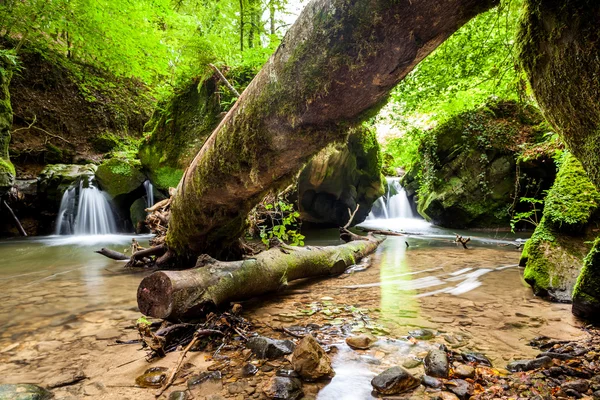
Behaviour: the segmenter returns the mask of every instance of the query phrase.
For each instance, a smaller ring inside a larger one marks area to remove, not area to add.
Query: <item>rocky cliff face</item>
[[[298,189],[299,207],[302,220],[318,224],[330,226],[344,226],[349,218],[348,210],[354,211],[358,205],[360,206],[353,220],[353,225],[365,220],[375,200],[384,194],[385,188],[381,171],[382,167],[382,156],[374,132],[364,127],[360,127],[351,131],[346,142],[329,146],[319,153],[308,163],[300,174],[298,180]]]
[[[545,157],[521,163],[518,158],[523,145],[541,141],[546,130],[542,117],[534,107],[520,105],[514,102],[496,102],[455,116],[428,132],[419,150],[421,157],[416,169],[408,172],[404,179],[404,183],[409,193],[417,192],[418,213],[437,225],[452,228],[483,228],[508,227],[510,219],[509,211],[514,202],[514,198],[525,194],[525,188],[535,184],[539,191],[549,188],[554,178],[554,163]],[[521,173],[517,176],[518,162]]]

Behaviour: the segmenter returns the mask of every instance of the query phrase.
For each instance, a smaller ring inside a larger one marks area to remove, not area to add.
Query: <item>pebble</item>
[[[461,364],[460,364],[453,368],[454,374],[455,375],[460,378],[473,378],[475,375],[475,369],[472,367],[467,365]]]
[[[299,399],[303,396],[302,385],[301,381],[299,379],[286,377],[274,376],[263,386],[263,392],[269,399],[286,400],[295,400]]]
[[[247,377],[255,375],[258,371],[258,367],[250,363],[246,363],[242,368],[241,370],[241,374],[243,377]]]
[[[421,360],[414,358],[409,358],[405,360],[402,365],[405,368],[410,369],[415,368],[422,364],[423,363]]]
[[[368,349],[378,340],[375,336],[368,334],[360,334],[362,335],[353,336],[346,338],[346,344],[354,349],[359,349],[363,350]]]
[[[294,343],[290,340],[277,340],[259,336],[251,338],[247,341],[247,345],[258,358],[263,359],[276,359],[288,354],[292,353],[295,347]]]
[[[394,366],[384,371],[372,379],[371,383],[373,387],[379,394],[388,395],[392,395],[401,393],[419,386],[420,381],[409,373],[409,372],[398,366]]]
[[[446,388],[456,395],[459,399],[463,400],[467,399],[472,391],[471,385],[467,382],[461,379],[454,379],[447,382],[446,384]]]
[[[483,353],[466,351],[461,354],[462,357],[465,362],[472,362],[486,366],[492,367],[492,362]]]
[[[45,389],[39,386],[32,384],[0,384],[0,399],[4,399],[8,400],[13,399],[36,400],[45,400],[49,399],[53,397],[52,393]]]
[[[547,357],[542,357],[531,360],[520,360],[512,362],[507,365],[507,370],[512,372],[516,372],[527,371],[540,368],[546,368],[552,366],[553,363],[551,358]]]
[[[437,389],[441,388],[443,385],[442,381],[436,378],[428,376],[429,375],[423,375],[421,379],[421,383],[425,386],[432,388]]]
[[[187,400],[188,398],[188,396],[186,392],[182,391],[175,391],[169,394],[168,400]]]
[[[147,369],[142,375],[137,377],[135,381],[137,385],[147,388],[160,388],[166,379],[166,373],[168,370],[168,368],[160,367],[155,367]]]
[[[423,340],[429,340],[434,338],[435,336],[434,332],[430,330],[426,329],[419,329],[417,330],[409,331],[409,335],[414,338],[416,339]]]
[[[580,393],[586,393],[589,387],[589,383],[587,381],[580,379],[575,380],[566,382],[561,385],[561,389],[565,391],[565,392],[570,389]]]

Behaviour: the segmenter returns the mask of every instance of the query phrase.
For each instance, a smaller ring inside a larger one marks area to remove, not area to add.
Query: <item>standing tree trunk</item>
[[[314,0],[307,5],[278,48],[209,138],[186,171],[174,198],[167,240],[171,253],[181,257],[192,257],[204,253],[219,256],[235,244],[244,230],[246,215],[268,190],[282,186],[291,179],[308,159],[330,142],[343,139],[350,125],[355,124],[374,114],[385,102],[389,91],[400,81],[425,57],[469,19],[497,4],[498,0]]]
[[[242,54],[244,50],[244,0],[239,0],[240,10],[240,17],[239,21],[240,25],[240,33],[239,31],[240,37],[240,50]]]

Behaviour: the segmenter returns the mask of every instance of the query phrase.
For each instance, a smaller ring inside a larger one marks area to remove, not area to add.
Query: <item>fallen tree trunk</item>
[[[152,317],[168,319],[177,319],[201,314],[206,307],[222,305],[229,302],[243,300],[279,290],[291,281],[304,278],[336,275],[344,272],[347,268],[375,250],[384,239],[369,235],[339,246],[315,247],[277,247],[261,253],[253,258],[240,261],[226,262],[218,261],[208,256],[200,256],[196,268],[182,271],[164,271],[156,272],[142,280],[137,292],[138,306],[142,313]]]
[[[204,145],[184,174],[173,200],[167,243],[171,254],[188,262],[204,253],[222,257],[244,232],[246,215],[268,191],[285,185],[309,158],[329,143],[343,139],[350,126],[363,120],[385,103],[389,91],[435,48],[471,18],[497,4],[499,0],[396,0],[313,0],[306,7],[277,50],[243,93]]]

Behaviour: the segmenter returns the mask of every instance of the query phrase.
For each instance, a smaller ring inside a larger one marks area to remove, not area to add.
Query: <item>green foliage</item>
[[[261,240],[265,246],[269,247],[271,239],[275,238],[281,242],[287,243],[293,246],[303,246],[305,237],[295,228],[298,224],[298,219],[300,215],[298,211],[294,210],[294,205],[285,202],[281,200],[277,200],[270,204],[265,204],[264,208],[271,216],[271,226],[264,225],[260,226],[260,236]]]
[[[539,217],[538,212],[542,211],[542,209],[537,207],[545,202],[541,199],[528,197],[519,197],[519,202],[527,204],[530,210],[515,213],[512,217],[510,222],[511,230],[514,234],[516,225],[520,222],[524,222],[530,224],[535,227],[537,227],[539,223]]]
[[[478,106],[492,96],[500,98],[516,100],[522,96],[524,89],[523,79],[515,61],[514,38],[518,25],[520,8],[523,0],[503,0],[500,6],[474,18],[455,33],[422,62],[398,86],[392,94],[391,115],[404,117],[412,113],[433,113],[438,118],[445,118],[460,111]]]

